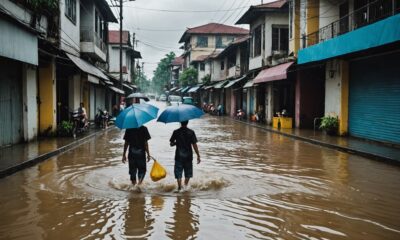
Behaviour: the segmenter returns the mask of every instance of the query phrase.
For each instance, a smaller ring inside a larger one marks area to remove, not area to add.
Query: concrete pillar
[[[341,63],[341,73],[342,77],[341,90],[341,106],[340,104],[341,109],[339,117],[339,134],[342,135],[347,135],[348,131],[348,114],[349,116],[348,108],[349,88],[349,65],[347,61],[342,60]]]
[[[273,85],[274,84],[270,83],[267,85],[266,92],[266,120],[269,125],[272,123],[272,119],[274,115],[273,110],[273,104],[274,106],[273,97]]]
[[[71,110],[79,108],[81,100],[81,86],[80,81],[81,83],[81,77],[80,73],[78,74],[76,74],[70,77],[72,79],[69,79],[69,107]]]
[[[37,71],[36,66],[31,65],[27,64],[23,64],[22,72],[23,70],[22,79],[22,86],[23,94],[22,92],[23,102],[23,117],[24,141],[30,141],[36,139],[38,132],[38,117],[37,94]]]
[[[51,59],[50,62],[42,63],[39,66],[39,77],[38,81],[39,91],[39,130],[40,134],[45,134],[55,132],[57,127],[56,120],[56,78],[55,63],[55,59]]]

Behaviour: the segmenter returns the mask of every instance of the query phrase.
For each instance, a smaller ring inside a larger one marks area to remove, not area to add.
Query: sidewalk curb
[[[101,130],[90,134],[72,142],[68,144],[51,151],[27,160],[19,164],[0,171],[0,179],[6,177],[15,173],[19,171],[35,165],[43,161],[60,154],[65,152],[84,143],[97,136],[98,135],[102,134],[112,129],[114,129],[114,127],[109,127],[111,128]]]
[[[337,145],[329,143],[314,139],[300,136],[293,134],[281,132],[281,131],[262,126],[256,124],[238,120],[233,118],[227,117],[235,122],[241,123],[247,125],[261,129],[267,131],[285,136],[294,139],[299,140],[313,144],[328,148],[337,150],[339,151],[357,155],[368,158],[385,162],[390,163],[396,165],[400,165],[400,161],[397,160],[392,158],[376,154],[363,151],[348,147],[342,146]]]

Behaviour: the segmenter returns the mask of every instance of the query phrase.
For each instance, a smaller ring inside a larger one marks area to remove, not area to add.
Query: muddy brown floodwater
[[[206,116],[190,122],[188,126],[196,131],[203,162],[194,166],[194,177],[189,191],[182,193],[174,193],[175,183],[173,176],[173,148],[169,147],[168,140],[172,131],[178,124],[147,123],[152,138],[149,143],[152,155],[167,168],[168,178],[156,183],[152,182],[147,174],[142,193],[131,190],[127,166],[121,163],[123,131],[113,129],[72,150],[32,167],[0,180],[0,239],[230,239],[400,239],[400,168],[398,167],[298,141],[238,123],[229,119]]]

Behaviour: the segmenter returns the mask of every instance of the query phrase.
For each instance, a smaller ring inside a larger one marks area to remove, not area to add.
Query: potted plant
[[[339,125],[339,121],[337,116],[325,116],[321,118],[321,123],[319,127],[320,129],[325,131],[328,135],[336,135],[338,130]]]
[[[58,136],[65,137],[73,136],[72,135],[73,127],[73,123],[69,121],[62,121],[58,127],[57,130]]]

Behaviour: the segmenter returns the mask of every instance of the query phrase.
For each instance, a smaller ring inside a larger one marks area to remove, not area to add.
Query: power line
[[[203,13],[222,12],[229,12],[234,11],[245,8],[249,7],[250,6],[246,6],[239,8],[235,8],[216,10],[179,10],[165,9],[161,9],[145,8],[133,6],[126,6],[124,7],[131,8],[140,10],[153,11],[160,12],[179,13]],[[117,6],[113,6],[111,7],[115,7]]]

